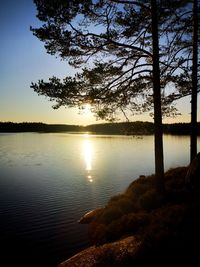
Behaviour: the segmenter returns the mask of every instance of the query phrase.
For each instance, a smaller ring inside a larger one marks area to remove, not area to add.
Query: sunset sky
[[[73,70],[64,62],[59,59],[47,54],[43,46],[43,43],[33,36],[29,26],[37,26],[39,22],[36,17],[36,10],[34,4],[31,0],[1,0],[0,19],[1,45],[0,54],[0,121],[5,121],[22,122],[26,121],[31,122],[37,122],[88,125],[86,124],[96,123],[96,119],[92,115],[88,109],[82,115],[78,114],[78,110],[74,109],[63,108],[56,110],[51,109],[52,103],[43,97],[36,94],[30,87],[31,82],[35,82],[39,79],[45,80],[54,75],[62,79],[67,75],[73,75]],[[174,119],[163,120],[165,122],[190,122],[190,98],[185,98],[178,102],[177,106],[182,115]],[[143,116],[135,116],[131,120],[153,120],[147,115]],[[198,108],[198,121],[200,117],[200,111]],[[200,103],[200,98],[198,98],[198,107]]]

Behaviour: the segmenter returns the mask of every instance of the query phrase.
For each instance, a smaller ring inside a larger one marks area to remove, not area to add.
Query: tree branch
[[[112,2],[122,4],[131,4],[136,5],[145,9],[149,11],[151,11],[151,8],[142,3],[135,1],[123,0],[125,1],[121,0],[111,0]]]
[[[107,37],[93,33],[85,33],[85,34],[79,31],[74,27],[73,26],[70,22],[69,24],[73,30],[81,36],[86,37],[94,37],[105,40],[106,42],[107,40],[107,44],[103,44],[106,45],[108,45],[110,43],[119,47],[129,48],[130,49],[135,50],[139,52],[141,52],[147,55],[151,58],[152,58],[152,54],[148,51],[144,49],[140,48],[136,46],[126,44],[118,42],[113,40],[108,37]]]

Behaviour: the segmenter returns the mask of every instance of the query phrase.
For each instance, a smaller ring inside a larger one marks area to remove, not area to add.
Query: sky
[[[40,122],[52,124],[68,124],[85,125],[102,122],[97,120],[88,109],[80,115],[78,109],[61,108],[56,110],[52,108],[53,103],[43,96],[39,96],[30,88],[31,82],[36,82],[40,79],[46,80],[54,75],[62,79],[66,76],[75,74],[73,70],[67,63],[57,58],[46,53],[43,43],[33,35],[30,30],[30,26],[37,27],[40,23],[36,17],[36,9],[32,0],[2,0],[0,7],[0,31],[1,35],[0,50],[0,121],[25,122]],[[174,119],[170,118],[164,120],[165,123],[186,122],[190,122],[190,97],[181,99],[177,104],[177,108],[183,114]],[[132,121],[142,120],[145,121],[152,121],[148,114],[131,117]],[[200,109],[198,109],[198,121],[200,121]],[[198,97],[198,107],[200,103],[200,99]]]

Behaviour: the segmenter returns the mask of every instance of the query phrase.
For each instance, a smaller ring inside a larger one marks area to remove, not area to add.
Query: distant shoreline
[[[150,122],[135,121],[137,122],[126,122],[112,123],[94,124],[86,126],[73,125],[61,124],[50,124],[30,122],[15,123],[11,122],[0,122],[0,133],[6,132],[10,133],[19,132],[28,132],[51,133],[85,133],[87,132],[91,134],[95,134],[126,135],[145,135],[154,134],[154,124]],[[163,134],[182,135],[190,135],[190,130],[191,128],[190,123],[176,123],[172,124],[163,124]],[[197,135],[200,136],[200,121],[197,124]]]

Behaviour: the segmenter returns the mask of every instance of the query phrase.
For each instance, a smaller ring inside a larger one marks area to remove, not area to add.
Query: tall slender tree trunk
[[[157,184],[157,189],[160,193],[164,193],[165,189],[164,182],[164,174],[163,151],[163,135],[162,122],[161,99],[161,94],[160,77],[159,58],[159,54],[158,31],[158,26],[157,5],[156,0],[151,0],[152,29],[153,49],[153,84],[154,106],[154,115],[155,135],[155,139],[154,143],[155,149],[155,173]]]
[[[193,0],[193,55],[192,74],[192,89],[191,108],[191,129],[190,152],[190,162],[196,156],[197,152],[197,103],[197,81],[198,55],[198,7],[197,0]]]

